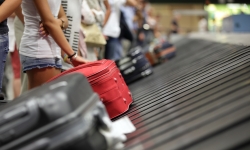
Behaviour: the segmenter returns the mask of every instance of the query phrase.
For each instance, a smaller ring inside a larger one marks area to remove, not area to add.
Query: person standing
[[[14,29],[14,25],[15,13],[14,13],[8,18],[8,22],[7,22],[9,29],[9,50],[11,58],[11,63],[13,71],[13,90],[14,98],[18,97],[20,95],[21,85],[21,66],[19,56],[18,50],[17,50],[15,34]]]
[[[117,60],[121,58],[123,53],[122,45],[120,40],[119,37],[121,32],[120,23],[120,18],[121,10],[120,10],[123,5],[128,5],[136,7],[137,5],[137,1],[135,0],[109,0],[109,2],[111,9],[111,13],[109,18],[106,24],[103,29],[103,33],[106,37],[107,43],[105,47],[105,59]]]
[[[111,12],[110,7],[108,0],[84,0],[84,2],[82,5],[82,23],[86,25],[96,25],[99,29],[100,34],[103,28],[107,22],[109,18]],[[103,46],[94,46],[91,44],[86,43],[86,47],[83,42],[83,41],[85,37],[84,36],[82,32],[80,35],[80,43],[82,48],[80,49],[86,49],[86,52],[81,51],[83,56],[85,56],[88,60],[93,61],[94,61],[98,60],[99,52],[101,52]],[[86,22],[87,18],[92,21],[87,21]],[[89,10],[86,9],[88,8]]]
[[[2,83],[4,72],[5,65],[6,59],[9,49],[9,42],[8,33],[7,18],[13,14],[13,13],[20,4],[21,2],[21,0],[0,0],[0,102],[6,102],[6,100],[4,100],[4,96],[2,93]]]
[[[17,50],[19,51],[20,47],[21,39],[23,34],[24,28],[24,18],[22,14],[22,10],[21,7],[18,7],[16,11],[16,16],[14,20],[14,25],[15,37]],[[21,94],[27,91],[28,89],[28,80],[27,75],[23,73],[21,69],[20,68],[21,76],[21,87],[20,94]],[[20,61],[20,56],[19,59]],[[18,53],[19,55],[19,52]]]
[[[179,21],[178,23],[180,16],[179,15],[175,15],[171,23],[171,33],[173,34],[177,34],[180,32],[179,25]]]
[[[62,63],[60,57],[64,57],[65,53],[74,66],[82,64],[87,63],[87,61],[81,57],[76,54],[73,50],[64,35],[63,30],[67,28],[67,18],[63,9],[61,5],[61,0],[48,0],[44,1],[40,0],[22,0],[22,6],[25,23],[25,27],[20,46],[20,55],[23,71],[27,73],[29,84],[29,89],[32,89],[41,85],[45,83],[52,78],[60,74],[62,67]],[[43,35],[47,31],[50,35]]]
[[[201,17],[198,23],[199,32],[203,33],[208,31],[208,29],[207,20],[203,17]]]

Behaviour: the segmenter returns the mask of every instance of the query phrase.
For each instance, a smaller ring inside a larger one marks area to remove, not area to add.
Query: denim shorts
[[[5,64],[7,57],[9,49],[9,42],[8,33],[4,34],[0,34],[0,91],[1,93],[2,86],[2,82],[4,74],[4,70]]]
[[[20,54],[20,59],[22,66],[23,72],[37,68],[40,69],[49,67],[53,67],[59,69],[63,68],[62,67],[62,62],[60,58],[38,58],[25,56]]]

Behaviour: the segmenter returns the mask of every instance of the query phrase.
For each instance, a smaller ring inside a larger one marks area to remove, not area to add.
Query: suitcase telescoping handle
[[[73,68],[68,71],[63,72],[61,75],[66,74],[70,72],[73,72],[80,69],[91,67],[95,66],[99,66],[105,63],[107,60],[104,59],[104,60],[97,61],[88,63],[87,64],[79,65]]]
[[[75,67],[76,69],[79,68],[77,69],[84,68],[95,66],[99,66],[105,63],[107,61],[105,60],[99,60],[101,61],[96,61],[88,63]]]
[[[48,82],[52,82],[50,81],[54,80],[63,75],[65,75],[69,73],[76,72],[74,71],[80,70],[84,68],[86,68],[94,66],[99,66],[105,63],[106,62],[108,61],[104,59],[103,60],[92,62],[85,64],[81,64],[83,65],[76,66],[73,68],[69,70],[65,71],[60,74],[60,76],[57,76],[47,81]]]

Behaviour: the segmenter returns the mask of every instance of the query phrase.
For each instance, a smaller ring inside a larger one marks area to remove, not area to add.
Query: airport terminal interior
[[[45,0],[41,3],[36,0],[14,0],[20,3],[7,19],[0,23],[0,51],[9,50],[5,57],[0,55],[0,74],[2,87],[0,87],[0,150],[174,150],[250,150],[250,0]],[[3,9],[11,0],[3,0],[0,10],[0,20]],[[8,48],[3,46],[5,35],[8,35]],[[8,34],[2,34],[2,28],[6,24],[8,28]]]

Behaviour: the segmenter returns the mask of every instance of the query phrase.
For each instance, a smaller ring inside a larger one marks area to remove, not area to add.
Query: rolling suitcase
[[[64,116],[68,115],[77,111],[79,107],[83,107],[90,99],[99,99],[98,95],[92,91],[86,78],[80,75],[73,75],[69,76],[66,76],[50,83],[30,91],[17,98],[11,102],[4,105],[0,105],[0,146],[14,140],[27,133],[39,128],[52,122]],[[81,91],[84,87],[85,91]]]
[[[127,56],[121,59],[116,61],[116,63],[122,74],[126,82],[126,83],[130,83],[139,79],[143,77],[145,77],[153,73],[153,70],[150,63],[149,62],[145,57],[141,50],[141,47],[136,47],[132,49],[131,49]]]
[[[51,81],[57,78],[71,73],[78,72],[86,76],[94,91],[99,94],[101,100],[105,106],[110,117],[110,118],[114,118],[122,114],[128,110],[130,105],[132,102],[132,96],[121,74],[114,61],[110,60],[104,60],[106,59],[94,62],[93,62],[78,66],[64,72],[58,76],[50,80]]]
[[[93,92],[86,78],[80,74],[73,74],[71,75],[67,75],[33,90],[11,103],[6,104],[0,114],[1,118],[0,130],[1,132],[0,137],[1,141],[0,146],[0,150],[10,150],[18,149],[29,150],[27,149],[46,150],[76,149],[101,150],[110,149],[114,144],[107,141],[116,140],[117,144],[120,141],[104,134],[110,131],[111,122],[102,103],[99,100],[98,95]]]

